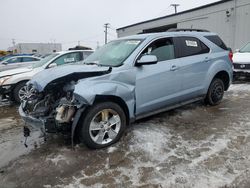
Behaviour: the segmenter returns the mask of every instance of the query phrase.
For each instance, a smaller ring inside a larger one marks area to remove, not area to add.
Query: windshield
[[[240,52],[242,53],[246,53],[250,52],[250,43],[246,44],[243,48],[241,48]]]
[[[52,59],[58,55],[60,54],[57,53],[53,53],[55,54],[52,54],[39,61],[32,65],[34,66],[31,67],[36,68],[40,67],[44,65]]]
[[[120,66],[135,49],[140,44],[141,40],[135,39],[132,39],[128,40],[121,40],[113,41],[105,45],[89,56],[84,62],[86,64],[97,64],[103,66]]]

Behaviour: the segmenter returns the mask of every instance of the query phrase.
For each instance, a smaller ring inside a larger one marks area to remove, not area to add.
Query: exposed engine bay
[[[134,69],[119,70],[119,68],[115,69],[108,66],[90,65],[85,65],[80,64],[74,65],[59,66],[52,69],[47,69],[37,74],[26,84],[25,89],[26,93],[22,99],[23,99],[19,108],[19,113],[27,126],[24,129],[24,135],[27,139],[30,131],[28,131],[29,126],[42,131],[46,139],[46,133],[62,133],[67,139],[71,138],[72,146],[76,140],[86,144],[85,139],[102,138],[103,140],[98,143],[111,144],[115,137],[121,135],[116,132],[121,131],[125,129],[127,117],[129,122],[134,121],[135,97],[135,74]],[[103,103],[100,102],[105,102],[108,106],[100,112],[94,112],[93,110]],[[95,130],[96,120],[103,130]],[[110,110],[110,106],[107,102],[114,105],[116,109]],[[84,130],[91,125],[91,132]],[[123,107],[114,104],[114,102],[119,102]],[[86,118],[91,114],[94,118]],[[112,103],[109,102],[111,98],[115,101]],[[117,109],[121,114],[117,117],[118,114]],[[89,121],[95,121],[91,124]],[[120,116],[122,117],[122,125]],[[92,148],[96,148],[94,145]],[[90,112],[92,110],[92,115]]]
[[[28,93],[21,105],[23,112],[27,115],[42,121],[44,126],[45,132],[52,133],[62,132],[63,133],[71,133],[72,124],[76,113],[82,106],[82,100],[81,102],[76,99],[74,93],[75,86],[80,79],[104,75],[110,73],[111,69],[107,71],[94,72],[88,73],[89,72],[79,73],[73,73],[56,79],[47,84],[43,91],[39,91],[36,83],[27,83],[27,89]]]
[[[74,86],[74,82],[70,82],[72,83],[66,85],[66,87],[59,85],[52,90],[47,91],[39,93],[35,90],[31,84],[26,87],[30,87],[31,95],[23,102],[22,106],[25,113],[35,118],[43,119],[46,132],[56,132],[60,131],[61,124],[70,124],[73,116],[77,108],[76,102],[73,96],[73,90],[67,90],[67,86],[71,84]]]

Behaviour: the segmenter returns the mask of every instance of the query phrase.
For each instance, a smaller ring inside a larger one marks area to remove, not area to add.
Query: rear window
[[[198,39],[194,37],[177,37],[176,39],[179,46],[179,48],[178,46],[179,52],[178,57],[185,57],[189,56],[198,55],[206,53],[209,53],[210,49],[202,42]]]
[[[225,44],[220,38],[220,37],[216,35],[213,35],[209,36],[205,36],[205,38],[206,38],[218,46],[225,50],[228,50],[227,46]]]

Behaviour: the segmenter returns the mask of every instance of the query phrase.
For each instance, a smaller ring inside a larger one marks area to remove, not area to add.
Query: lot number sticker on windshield
[[[137,40],[129,40],[131,41],[127,41],[126,44],[133,45],[137,45],[141,42]]]
[[[185,41],[187,46],[196,47],[198,47],[198,45],[196,41],[186,40]]]
[[[74,62],[75,58],[74,60],[74,57],[70,58],[65,58],[64,61],[65,63]]]

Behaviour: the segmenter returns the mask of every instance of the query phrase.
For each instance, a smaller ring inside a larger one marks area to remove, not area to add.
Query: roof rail
[[[179,32],[184,31],[199,32],[210,32],[210,31],[202,29],[192,29],[178,28],[170,28],[172,29],[168,29],[167,32]]]

